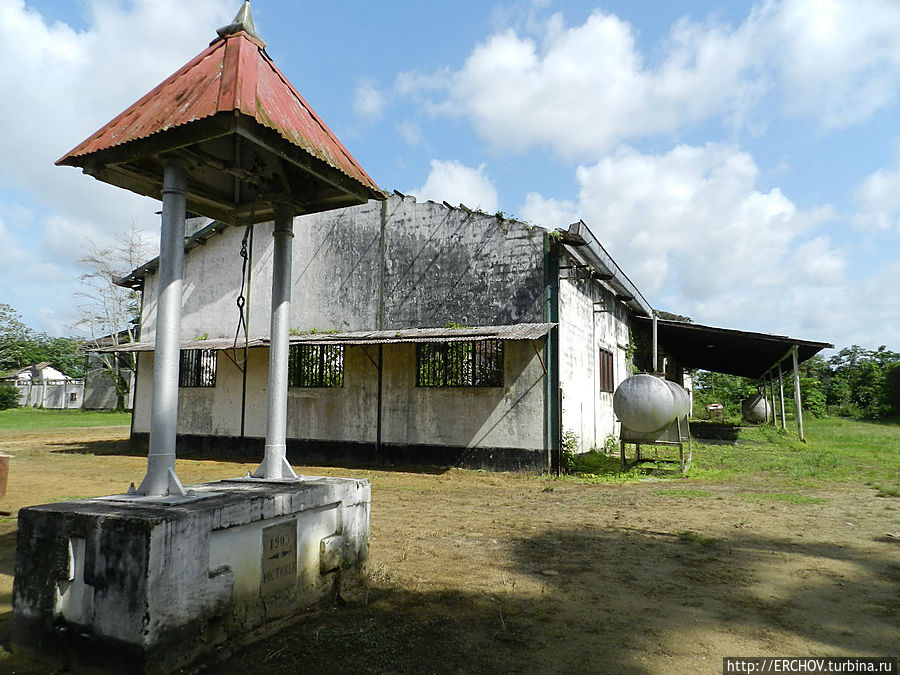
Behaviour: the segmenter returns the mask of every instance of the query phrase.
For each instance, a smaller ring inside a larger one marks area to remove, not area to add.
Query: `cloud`
[[[525,203],[520,211],[521,218],[528,222],[550,229],[557,227],[564,227],[579,220],[581,216],[578,205],[571,201],[546,198],[535,192],[529,192],[526,196]]]
[[[855,191],[854,198],[859,209],[854,219],[854,224],[864,229],[877,232],[883,232],[900,231],[900,169],[883,169],[870,174]]]
[[[88,29],[78,32],[62,22],[48,24],[39,12],[26,6],[22,0],[6,0],[0,4],[0,28],[5,36],[17,36],[0,42],[0,79],[16,99],[0,109],[0,125],[17,132],[4,135],[4,152],[0,154],[0,180],[59,213],[91,222],[98,228],[114,232],[129,226],[133,219],[152,221],[156,202],[87,179],[74,169],[54,167],[55,161],[194,56],[215,34],[215,28],[229,21],[234,12],[233,3],[226,0],[200,0],[186,4],[175,0],[136,0],[127,4],[95,1],[86,4]]]
[[[780,76],[783,101],[788,111],[805,116],[820,110],[820,121],[826,127],[842,127],[863,121],[895,99],[900,79],[900,5],[892,0],[790,0],[782,3],[764,5],[756,22],[757,41],[762,41],[764,35],[780,48],[769,53]]]
[[[476,168],[466,167],[456,160],[444,161],[431,160],[431,170],[424,185],[409,192],[419,200],[430,199],[436,201],[446,201],[454,205],[463,203],[470,208],[479,209],[488,213],[496,213],[499,202],[497,192],[492,182],[485,173],[483,164]]]
[[[417,123],[407,120],[397,124],[395,127],[398,133],[408,146],[415,147],[422,145],[424,141],[421,129]]]
[[[76,30],[62,22],[49,23],[40,12],[19,0],[0,0],[0,75],[10,99],[0,109],[0,126],[13,132],[4,134],[0,165],[0,214],[7,223],[0,230],[0,248],[5,252],[23,252],[14,278],[0,278],[8,302],[12,303],[35,328],[56,332],[68,321],[66,303],[71,281],[78,277],[77,261],[88,238],[102,243],[136,224],[141,229],[158,230],[159,202],[92,180],[73,168],[53,166],[55,161],[193,57],[215,36],[215,29],[230,22],[236,9],[233,0],[134,0],[127,3],[92,0],[77,5],[84,9],[85,28]]]
[[[459,70],[430,74],[407,72],[397,78],[396,92],[422,100],[427,112],[467,117],[480,136],[501,150],[549,147],[563,156],[587,159],[642,138],[675,136],[707,120],[717,120],[732,128],[759,128],[774,108],[815,122],[824,129],[860,123],[893,101],[900,81],[900,5],[881,0],[786,0],[759,3],[738,26],[684,18],[675,23],[650,60],[638,47],[632,25],[616,16],[596,9],[581,25],[565,26],[560,13],[529,25],[539,34],[508,28],[496,31],[475,47]]]
[[[375,86],[374,81],[366,79],[358,83],[356,90],[354,101],[354,109],[357,115],[367,120],[372,121],[379,119],[382,115],[386,104],[383,93]]]
[[[580,191],[577,203],[545,199],[535,192],[529,195],[521,212],[522,216],[546,227],[564,226],[581,217],[654,306],[696,316],[709,323],[749,329],[781,332],[813,323],[821,305],[792,306],[785,295],[789,289],[808,289],[825,294],[845,284],[846,258],[820,229],[836,215],[828,204],[814,209],[801,210],[779,189],[760,190],[757,185],[759,171],[752,157],[736,147],[712,143],[701,146],[680,145],[663,154],[645,154],[627,147],[591,165],[580,165],[575,172]],[[763,315],[768,325],[760,325]]]

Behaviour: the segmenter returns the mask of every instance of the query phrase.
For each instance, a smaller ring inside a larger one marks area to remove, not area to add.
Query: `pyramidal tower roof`
[[[98,179],[158,199],[162,180],[162,155],[178,154],[188,161],[190,167],[188,204],[192,211],[239,224],[271,218],[274,201],[288,201],[298,213],[318,211],[385,198],[380,189],[268,56],[253,23],[249,1],[245,1],[233,22],[221,29],[207,48],[163,82],[57,161],[57,165],[77,166]]]

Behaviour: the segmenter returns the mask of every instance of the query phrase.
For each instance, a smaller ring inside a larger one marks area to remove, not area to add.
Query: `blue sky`
[[[256,0],[251,10],[271,57],[381,187],[509,214],[551,228],[584,219],[654,307],[691,316],[700,323],[848,344],[900,346],[900,2],[860,0],[554,2],[550,0],[439,3],[373,2],[316,3]],[[73,293],[85,242],[106,243],[134,227],[158,237],[158,203],[96,182],[72,168],[53,167],[53,162],[200,51],[239,10],[238,0],[75,0],[0,0],[0,77],[9,98],[1,113],[5,132],[0,160],[0,301],[15,306],[30,326],[55,334],[68,334],[76,311]]]

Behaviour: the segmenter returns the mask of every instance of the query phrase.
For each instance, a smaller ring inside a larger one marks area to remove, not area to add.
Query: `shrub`
[[[19,406],[19,390],[13,385],[6,383],[0,383],[0,410],[4,410],[17,407]]]
[[[562,439],[562,444],[560,462],[560,472],[566,474],[573,473],[576,467],[576,463],[575,459],[576,453],[579,447],[579,439],[577,435],[570,431],[564,431]]]

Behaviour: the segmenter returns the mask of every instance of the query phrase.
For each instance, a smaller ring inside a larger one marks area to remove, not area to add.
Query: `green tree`
[[[707,404],[714,403],[719,403],[723,405],[726,416],[741,415],[741,402],[748,396],[753,394],[758,390],[756,381],[743,377],[720,373],[699,370],[694,373],[694,400],[704,411]]]
[[[828,363],[820,355],[816,355],[799,365],[799,377],[802,408],[818,418],[827,415],[827,399],[829,386],[832,376]],[[790,401],[793,397],[793,377],[783,377],[785,384],[785,392],[786,400]]]
[[[42,362],[50,362],[55,368],[72,377],[81,377],[83,373],[83,357],[80,352],[80,341],[74,338],[62,337],[53,338],[44,333],[35,331],[22,322],[20,314],[8,304],[0,304],[0,373]]]
[[[5,410],[11,408],[18,407],[19,403],[19,390],[13,385],[6,383],[0,383],[0,410]]]
[[[889,376],[900,362],[900,354],[889,350],[883,345],[874,350],[868,350],[857,345],[842,349],[828,361],[832,375],[829,383],[827,401],[837,413],[842,415],[877,419],[890,414],[894,406],[893,401],[894,375]]]
[[[893,363],[886,368],[885,385],[887,402],[891,415],[900,416],[900,363]]]

